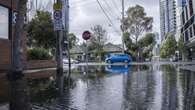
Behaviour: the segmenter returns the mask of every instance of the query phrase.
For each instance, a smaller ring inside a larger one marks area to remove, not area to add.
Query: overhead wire
[[[110,16],[114,16],[111,18],[114,18],[116,17],[116,20],[121,17],[118,17],[118,15],[115,13],[117,16],[117,17],[112,14],[114,13],[112,12],[110,13],[109,11],[105,10],[103,6],[102,5],[99,0],[93,0],[95,1],[90,0],[91,1],[93,2],[88,2],[90,1],[88,0],[84,1],[79,1],[70,3],[73,5],[70,5],[70,8],[75,8],[73,7],[79,6],[86,5],[84,6],[91,4],[95,2],[97,2],[102,11],[109,22],[111,24],[109,26],[113,28],[116,33],[120,35],[120,33],[115,26],[112,20],[110,17]],[[107,7],[111,9],[108,10],[114,10],[112,8],[106,0],[103,0]]]
[[[107,0],[101,0],[104,1],[105,4],[109,8],[109,11],[108,11],[110,15],[113,16],[115,18],[115,15],[116,15],[116,19],[120,18],[116,12],[114,11],[114,13],[112,13],[111,11],[114,9],[110,6],[110,4],[107,2]],[[116,14],[114,15],[114,14]],[[111,13],[110,12],[111,12]]]
[[[111,24],[111,25],[116,33],[120,35],[120,32],[117,30],[109,16],[106,12],[102,5],[99,1],[100,0],[96,0],[101,9],[105,16]]]

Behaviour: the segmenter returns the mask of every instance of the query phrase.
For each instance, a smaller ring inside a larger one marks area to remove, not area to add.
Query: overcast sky
[[[101,24],[108,32],[109,42],[115,43],[116,44],[120,44],[121,42],[121,33],[115,31],[120,31],[120,22],[119,17],[121,17],[121,0],[99,0],[106,12],[108,14],[112,21],[114,25],[115,26],[111,25],[103,13],[96,0],[70,0],[70,32],[71,32],[75,33],[80,40],[81,43],[82,41],[82,40],[81,36],[83,31],[86,30],[90,30],[91,27],[97,24]],[[160,31],[160,27],[159,9],[159,0],[125,0],[125,5],[126,9],[130,6],[134,6],[137,4],[138,4],[144,7],[146,12],[148,16],[152,16],[154,19],[153,30],[154,32],[158,32]]]
[[[111,25],[111,24],[105,16],[97,2],[97,0],[69,0],[70,2],[70,32],[74,33],[80,39],[80,43],[83,42],[82,38],[81,36],[84,30],[89,30],[95,25],[99,24],[101,25],[107,30],[108,34],[108,42],[110,42],[116,44],[121,44],[121,32],[120,28],[121,10],[121,0],[99,0],[103,7],[114,25]],[[125,5],[126,11],[129,6],[134,6],[138,4],[144,7],[147,14],[147,16],[152,16],[154,19],[153,28],[153,32],[160,32],[160,26],[159,7],[159,0],[125,0]],[[40,6],[44,6],[47,10],[51,12],[52,10],[52,4],[51,0],[38,0]],[[45,2],[50,2],[51,3],[47,3]]]

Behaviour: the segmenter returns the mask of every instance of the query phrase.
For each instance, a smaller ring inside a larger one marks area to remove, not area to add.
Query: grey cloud
[[[85,7],[85,5],[78,6],[76,7],[70,8],[70,28],[71,32],[74,32],[80,39],[81,41],[81,35],[83,30],[89,29],[94,25],[99,24],[103,25],[107,30],[108,28],[108,33],[110,37],[109,40],[117,44],[121,43],[121,37],[113,31],[115,31],[116,30],[111,27],[109,27],[109,23],[110,24],[105,16],[96,2],[92,2],[94,3],[90,5],[88,3]],[[138,4],[144,7],[146,12],[148,16],[150,16],[154,17],[154,26],[153,30],[156,32],[159,32],[159,1],[157,0],[126,0],[125,3],[126,7],[133,6],[137,4]],[[120,22],[121,21],[117,20],[117,16],[122,16],[120,15],[121,9],[121,5],[120,0],[115,0],[115,1],[118,6],[116,7],[115,8],[113,3],[112,5],[113,0],[107,0],[108,3],[113,7],[112,10],[108,7],[106,5],[103,1],[104,0],[100,0],[107,13],[109,11],[110,14],[109,15],[118,31],[120,31]],[[116,12],[117,14],[117,15],[115,14]],[[78,1],[80,0],[76,0]]]

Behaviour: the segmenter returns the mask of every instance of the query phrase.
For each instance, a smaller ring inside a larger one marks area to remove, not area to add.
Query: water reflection
[[[187,71],[183,71],[183,73],[182,73],[180,78],[181,80],[183,99],[182,102],[183,100],[183,104],[182,106],[184,110],[194,110],[195,108],[195,73],[194,73]]]
[[[109,65],[105,67],[105,70],[110,73],[123,73],[128,74],[130,71],[130,65]]]
[[[138,71],[132,73],[127,75],[127,77],[125,77],[123,95],[123,101],[122,110],[148,110],[152,109],[151,105],[152,105],[154,98],[154,86],[155,88],[154,74],[152,71],[151,67],[147,67],[146,69],[140,66],[137,66],[135,67]]]
[[[177,83],[177,79],[178,75],[176,71],[176,68],[174,66],[170,65],[163,65],[162,64],[161,69],[163,73],[162,78],[163,84],[162,91],[163,89],[162,94],[162,99],[163,97],[162,101],[163,99],[162,104],[162,109],[160,110],[177,110],[178,106],[179,108],[178,103],[178,96]]]
[[[16,89],[23,91],[29,89],[30,97],[30,101],[33,109],[44,110],[48,109],[51,110],[195,110],[195,77],[194,73],[187,71],[183,71],[179,72],[177,69],[177,66],[171,65],[137,65],[129,67],[121,66],[90,66],[87,68],[84,66],[79,66],[73,69],[71,76],[66,76],[67,73],[62,74],[52,75],[42,78],[27,78],[28,82],[22,79],[20,82],[16,83],[18,88]],[[8,99],[8,95],[5,94],[10,91],[7,86],[10,84],[4,80],[0,80],[4,82],[0,84],[0,105],[7,103]],[[28,97],[21,92],[21,97]],[[24,88],[26,83],[28,88]]]

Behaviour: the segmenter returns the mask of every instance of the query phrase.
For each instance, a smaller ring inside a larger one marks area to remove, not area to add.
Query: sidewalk
[[[23,72],[26,78],[43,78],[53,76],[56,74],[56,68],[41,68],[43,69],[38,69],[24,70]],[[7,74],[7,72],[5,71],[0,71],[0,79],[3,78],[1,79],[5,79]]]

